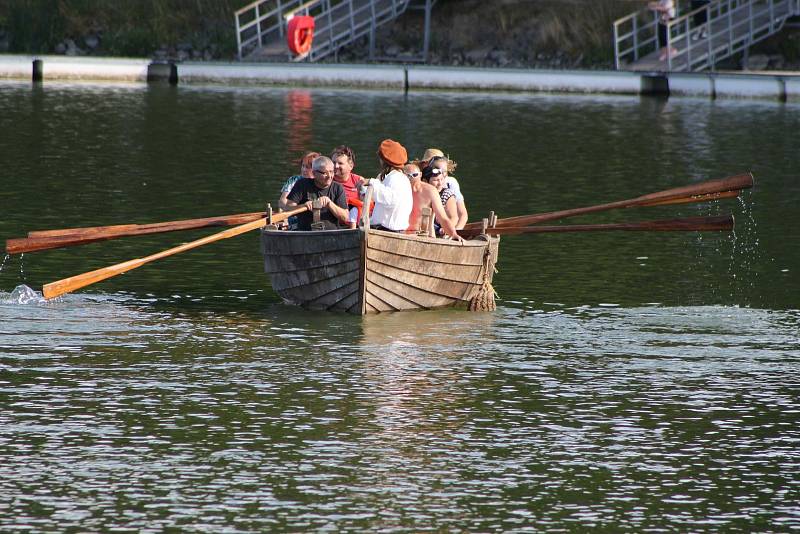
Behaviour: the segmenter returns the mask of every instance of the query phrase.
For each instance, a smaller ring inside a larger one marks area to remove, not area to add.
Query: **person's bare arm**
[[[287,211],[290,207],[294,207],[298,204],[292,202],[290,206],[288,199],[289,192],[284,192],[280,194],[279,203],[279,208],[284,211]]]
[[[468,218],[468,213],[465,204],[463,200],[456,200],[457,215],[457,219],[455,225],[457,229],[463,229],[467,222]]]
[[[435,217],[446,234],[450,236],[454,239],[461,240],[461,238],[458,234],[456,228],[446,213],[444,208],[439,200],[437,194],[437,198],[431,203]]]
[[[445,202],[444,209],[451,223],[455,226],[455,224],[458,220],[457,207],[457,203],[455,197],[451,197]]]

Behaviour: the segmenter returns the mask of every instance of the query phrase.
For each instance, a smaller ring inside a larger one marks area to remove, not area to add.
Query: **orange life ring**
[[[310,51],[312,44],[315,25],[313,16],[295,16],[289,21],[287,31],[287,42],[289,50],[296,55],[305,55]]]

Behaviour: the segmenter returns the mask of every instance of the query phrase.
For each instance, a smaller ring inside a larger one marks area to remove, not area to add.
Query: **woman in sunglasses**
[[[423,208],[427,207],[431,209],[436,221],[444,231],[444,234],[455,240],[461,241],[462,239],[457,233],[455,227],[447,215],[441,202],[441,198],[437,189],[428,183],[423,182],[421,178],[422,173],[417,165],[413,163],[409,163],[404,166],[404,171],[410,182],[413,198],[413,206],[411,214],[409,217],[409,232],[416,233],[424,229],[420,228],[421,220],[421,212]],[[432,235],[429,237],[436,237]]]
[[[456,163],[445,156],[443,152],[439,149],[433,148],[428,148],[420,161],[420,168],[423,170],[435,162],[443,160],[447,163],[443,168],[446,178],[445,182],[447,188],[453,191],[456,198],[456,204],[458,213],[458,217],[455,222],[456,228],[461,229],[467,223],[468,217],[468,212],[465,204],[465,200],[457,180],[452,174],[456,167]]]
[[[422,180],[428,183],[435,188],[439,195],[441,203],[444,209],[447,221],[457,229],[458,213],[455,193],[450,189],[446,187],[446,173],[447,161],[444,158],[434,161],[422,171]],[[437,235],[444,235],[443,225],[437,224],[436,226]]]

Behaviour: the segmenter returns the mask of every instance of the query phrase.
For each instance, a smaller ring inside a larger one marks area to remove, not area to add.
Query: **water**
[[[177,219],[259,210],[272,201],[304,147],[326,150],[346,141],[357,151],[356,172],[372,175],[375,145],[383,136],[401,139],[417,155],[428,145],[444,147],[457,161],[473,220],[492,210],[503,216],[595,204],[752,169],[758,185],[743,201],[611,212],[574,220],[579,223],[735,213],[736,234],[562,234],[503,238],[496,282],[500,308],[484,315],[452,310],[361,317],[308,313],[280,304],[262,274],[255,235],[245,235],[170,257],[47,303],[37,293],[44,283],[161,250],[216,230],[146,236],[32,254],[3,261],[0,284],[0,531],[247,532],[271,530],[416,531],[787,531],[800,528],[800,312],[798,308],[798,177],[793,159],[800,116],[797,105],[736,101],[516,95],[431,94],[109,85],[31,85],[0,83],[0,132],[0,158],[0,236],[11,237],[36,229]]]

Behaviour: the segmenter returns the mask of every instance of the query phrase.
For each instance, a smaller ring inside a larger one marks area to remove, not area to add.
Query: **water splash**
[[[24,283],[26,280],[26,276],[24,270],[24,253],[20,254],[20,278]]]
[[[0,273],[2,273],[4,267],[8,260],[10,259],[11,255],[7,253],[4,257],[1,263],[0,264]]]
[[[7,297],[2,297],[2,303],[7,304],[17,304],[21,305],[34,304],[41,304],[46,302],[41,293],[36,291],[25,284],[17,286]]]
[[[745,297],[745,300],[752,300],[759,276],[759,272],[755,267],[761,261],[761,252],[759,246],[759,238],[757,230],[757,224],[753,214],[754,202],[751,195],[746,200],[741,195],[738,199],[741,207],[741,212],[736,222],[736,230],[733,234],[732,241],[731,259],[728,270],[732,283],[732,296]]]

